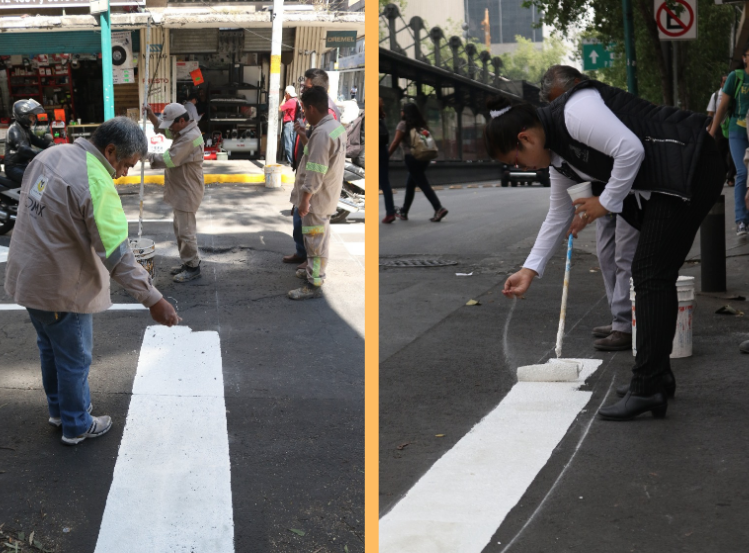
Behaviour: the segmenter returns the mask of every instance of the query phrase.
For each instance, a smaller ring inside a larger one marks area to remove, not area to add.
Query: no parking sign
[[[692,40],[697,39],[697,0],[655,0],[655,18],[658,29],[660,40]]]

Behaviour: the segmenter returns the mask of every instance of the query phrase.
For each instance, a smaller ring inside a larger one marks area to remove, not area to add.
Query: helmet
[[[25,100],[20,100],[14,103],[13,108],[13,118],[23,127],[29,128],[31,124],[29,117],[32,114],[41,114],[46,113],[44,109],[39,103],[32,99]]]

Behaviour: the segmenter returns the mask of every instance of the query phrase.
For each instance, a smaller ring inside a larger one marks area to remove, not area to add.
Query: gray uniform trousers
[[[612,330],[628,333],[632,333],[632,316],[630,296],[630,282],[632,261],[637,247],[640,233],[622,218],[614,214],[609,214],[597,219],[596,231],[597,245],[597,253],[612,317]]]
[[[329,255],[330,227],[330,216],[323,216],[310,213],[302,217],[302,232],[304,239],[305,248],[307,252],[307,281],[313,286],[318,287],[322,286],[326,277],[326,269]]]
[[[196,213],[192,212],[187,212],[173,209],[173,226],[179,253],[182,263],[193,268],[197,267],[200,263],[200,257],[197,242]]]

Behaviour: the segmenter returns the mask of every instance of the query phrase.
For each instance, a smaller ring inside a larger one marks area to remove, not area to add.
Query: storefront
[[[0,121],[10,123],[13,103],[22,99],[34,99],[47,110],[47,128],[41,123],[36,132],[50,132],[57,138],[70,138],[90,135],[94,127],[104,121],[103,87],[100,33],[89,31],[51,32],[0,34],[0,72],[6,74],[0,81],[2,102],[0,106]],[[112,32],[113,58],[115,79],[114,94],[116,115],[127,115],[129,110],[134,110],[137,118],[138,99],[135,54],[139,50],[140,38],[136,31]]]

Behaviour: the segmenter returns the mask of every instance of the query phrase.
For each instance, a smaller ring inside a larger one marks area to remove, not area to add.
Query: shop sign
[[[363,68],[365,64],[365,57],[364,52],[360,52],[353,55],[340,58],[337,64],[339,70],[360,68],[359,67]]]
[[[325,48],[331,48],[352,47],[356,46],[357,31],[327,31]]]
[[[55,9],[75,7],[90,7],[90,1],[74,0],[0,0],[0,9],[20,9],[28,8],[43,9]],[[110,0],[110,6],[140,6],[145,7],[145,0]]]
[[[134,74],[134,69],[123,69],[113,68],[113,84],[128,84],[137,82],[136,78]]]
[[[164,134],[156,133],[152,123],[148,122],[146,124],[146,135],[148,142],[148,152],[151,153],[162,154],[168,150],[173,141],[167,138]]]
[[[177,79],[178,81],[191,80],[190,73],[195,70],[199,69],[199,61],[176,61]]]

